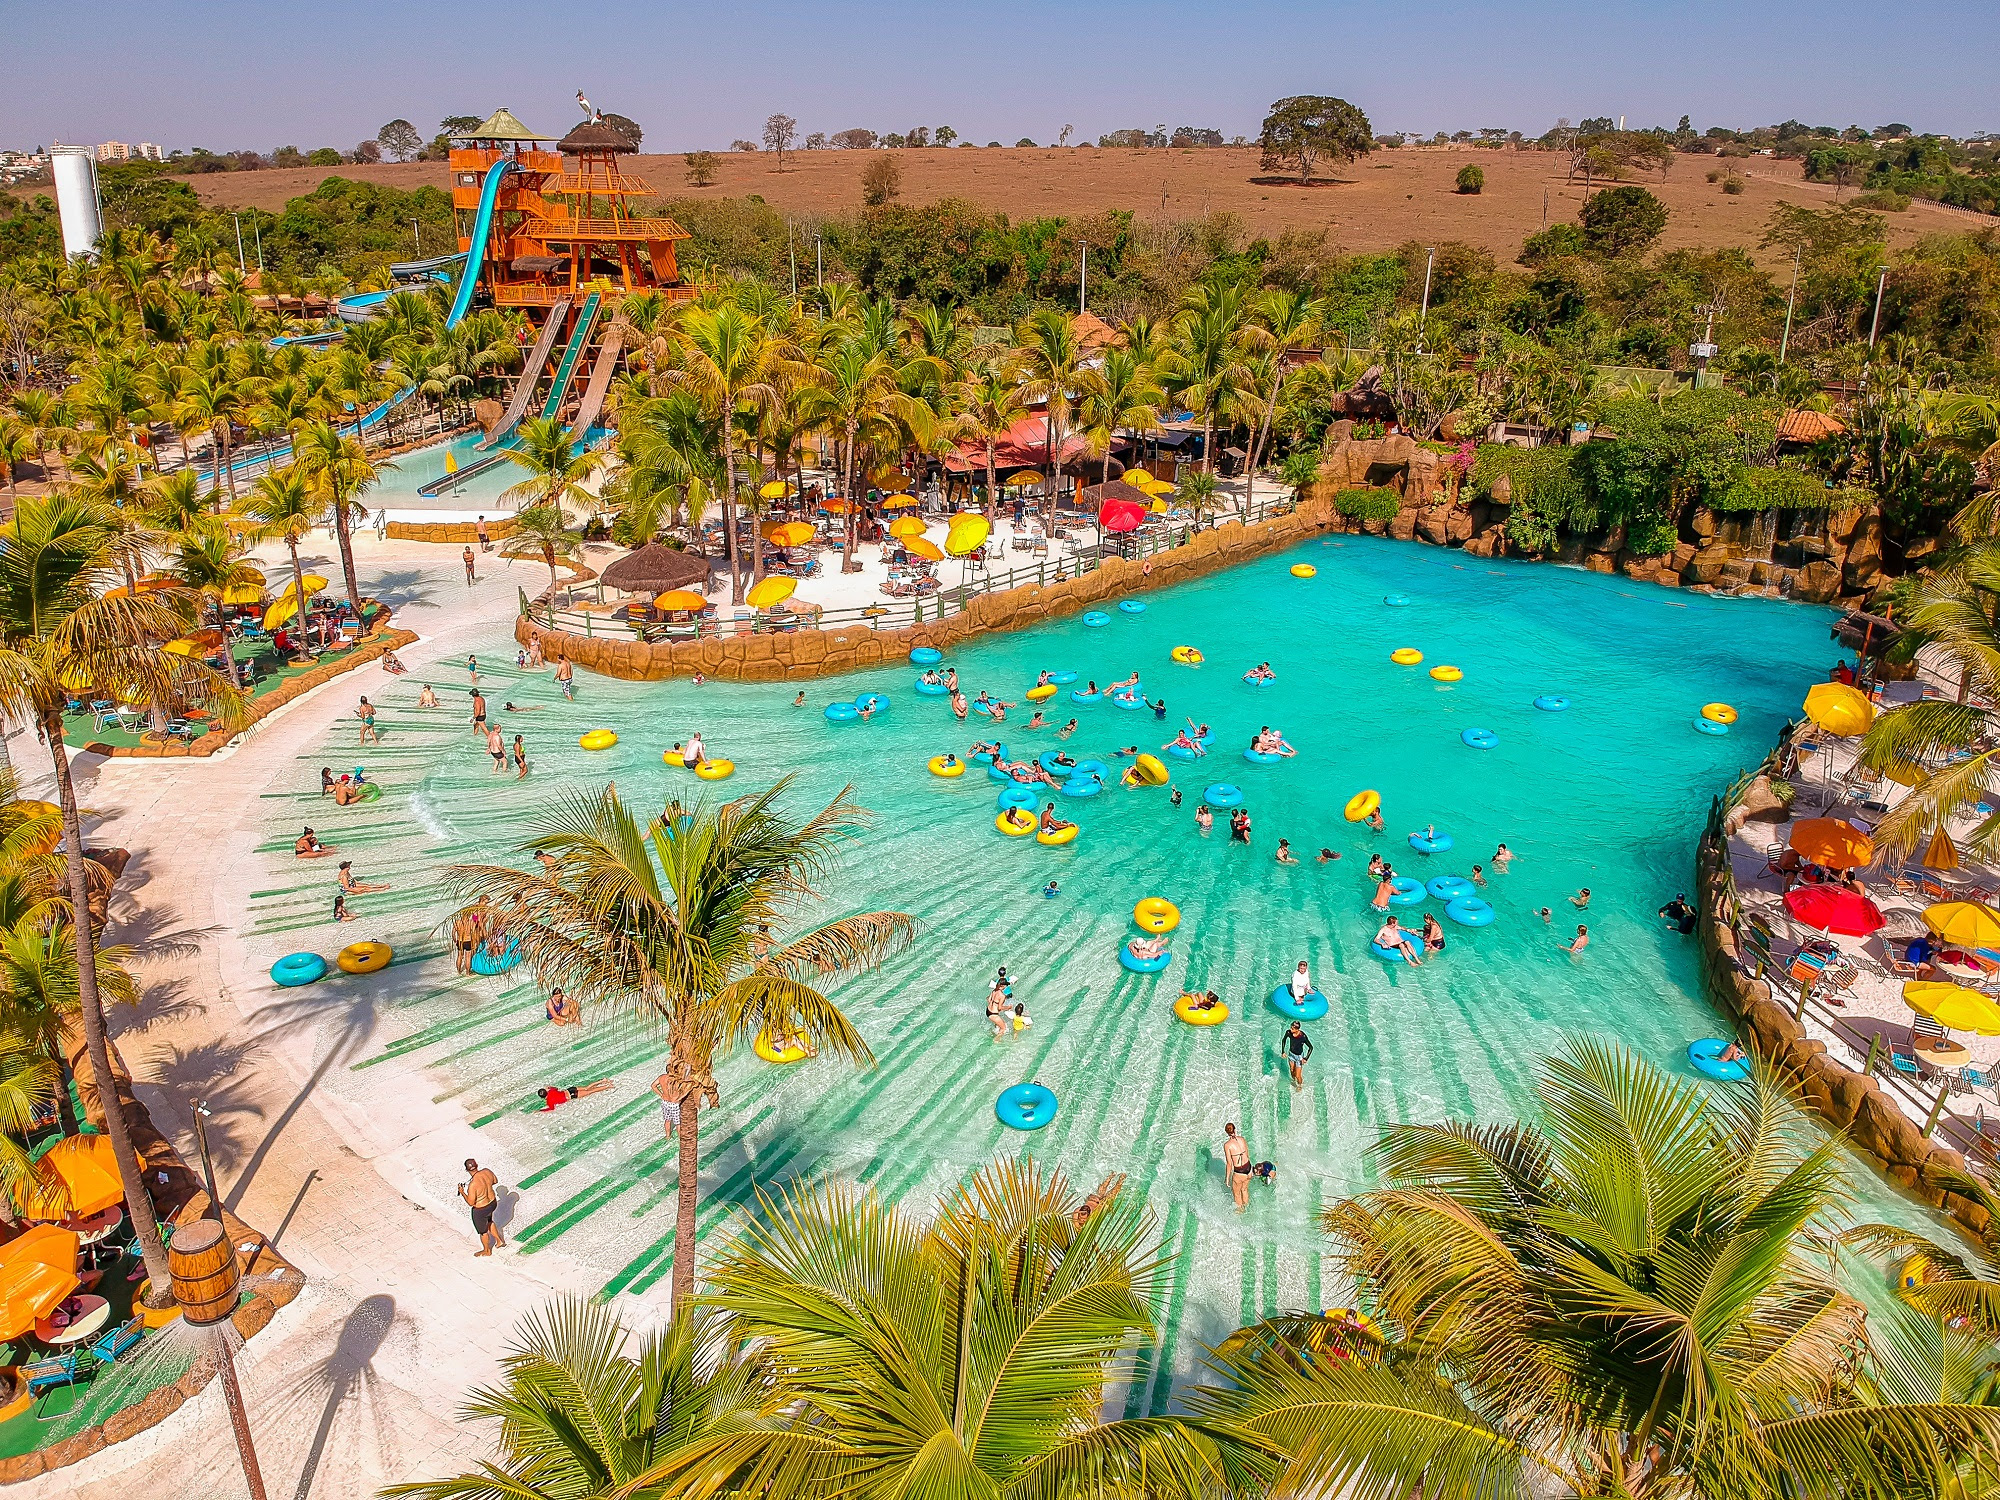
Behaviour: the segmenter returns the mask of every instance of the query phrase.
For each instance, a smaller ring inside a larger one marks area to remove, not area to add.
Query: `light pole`
[[[221,1210],[204,1123],[212,1114],[204,1100],[191,1100],[194,1129],[203,1171],[204,1182],[209,1203],[208,1210],[204,1217],[221,1222]]]
[[[260,276],[265,268],[261,250],[261,237],[259,220],[253,211],[253,239],[255,247],[255,252],[259,265]]]
[[[217,1364],[239,1457],[251,1500],[267,1500],[237,1377],[227,1323],[237,1304],[241,1278],[235,1251],[220,1220],[205,1218],[178,1228],[167,1250],[173,1292],[182,1309],[183,1320],[194,1329],[206,1331],[209,1350]]]
[[[815,237],[816,287],[823,289],[823,247],[821,235],[816,232]]]
[[[239,261],[239,272],[247,275],[247,264],[245,260],[241,237],[240,215],[232,212],[232,220],[234,224],[236,245]]]
[[[413,218],[412,222],[416,253],[415,258],[421,261],[422,257],[421,238],[421,228],[419,219]]]
[[[1792,326],[1797,287],[1802,261],[1802,246],[1795,248],[1795,267],[1788,297],[1787,312],[1781,344],[1780,361],[1781,366],[1786,363],[1790,331]]]
[[[1886,280],[1887,269],[1885,265],[1880,272],[1871,325],[1869,347],[1872,352],[1876,344],[1881,310]]]
[[[1079,287],[1079,315],[1086,311],[1087,289],[1088,240],[1080,240],[1081,257]]]

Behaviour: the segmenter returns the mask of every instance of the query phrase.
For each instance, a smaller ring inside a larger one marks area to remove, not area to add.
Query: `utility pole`
[[[1786,363],[1788,352],[1789,336],[1793,321],[1797,287],[1802,261],[1802,246],[1795,248],[1795,266],[1788,299],[1787,312],[1781,344],[1780,361],[1781,367]]]
[[[241,239],[240,224],[240,215],[232,213],[232,218],[235,228],[235,238],[239,261],[239,272],[247,275],[247,264],[245,260]]]
[[[1426,274],[1420,314],[1419,333],[1416,352],[1419,356],[1424,354],[1424,333],[1427,320],[1428,299],[1431,291],[1435,252],[1435,248],[1431,247],[1427,253]]]
[[[415,258],[421,260],[422,256],[420,220],[413,218],[412,223],[415,242]]]
[[[821,234],[815,233],[816,287],[823,289],[823,244]]]
[[[1869,340],[1869,347],[1872,352],[1876,344],[1887,271],[1886,264],[1882,269],[1878,278],[1878,287],[1875,300]]]
[[[1080,241],[1081,255],[1079,289],[1079,315],[1086,311],[1088,241]]]
[[[260,274],[264,271],[265,267],[261,251],[261,237],[259,220],[253,211],[253,238],[255,245],[255,253],[258,261]]]

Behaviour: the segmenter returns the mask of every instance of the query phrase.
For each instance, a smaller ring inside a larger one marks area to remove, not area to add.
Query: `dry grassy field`
[[[1192,218],[1223,210],[1239,215],[1250,234],[1274,237],[1286,228],[1326,229],[1335,246],[1349,252],[1380,251],[1407,241],[1464,240],[1510,261],[1524,237],[1550,222],[1573,219],[1585,188],[1565,180],[1562,157],[1551,153],[1464,149],[1387,150],[1344,167],[1337,182],[1304,188],[1262,180],[1255,149],[1135,150],[1088,147],[1068,149],[960,148],[898,151],[905,204],[958,196],[1017,219],[1127,209],[1145,218]],[[1677,157],[1665,182],[1650,172],[1639,180],[1666,203],[1672,215],[1661,246],[1756,245],[1773,205],[1786,201],[1820,208],[1835,201],[1832,187],[1801,181],[1799,164],[1758,157],[1740,163],[1747,190],[1732,196],[1705,180],[1715,158]],[[782,173],[765,154],[722,154],[714,186],[689,188],[682,156],[640,155],[632,166],[662,197],[759,195],[782,212],[819,216],[852,211],[860,204],[860,173],[875,152],[820,151],[791,154]],[[330,174],[324,168],[207,175],[190,179],[205,201],[220,206],[277,209]],[[1919,202],[1889,217],[1892,241],[1904,244],[1926,233],[1972,226],[1973,217]],[[340,174],[406,188],[447,182],[440,163],[341,168]],[[1485,170],[1485,189],[1477,196],[1457,194],[1453,184],[1460,167],[1476,163]]]

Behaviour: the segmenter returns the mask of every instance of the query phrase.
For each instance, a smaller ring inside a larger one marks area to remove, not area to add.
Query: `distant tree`
[[[1016,148],[1032,148],[1036,147],[1036,142],[1029,138],[1023,137],[1016,141]]]
[[[305,157],[297,146],[287,145],[275,149],[270,156],[271,165],[275,168],[286,168],[306,165]]]
[[[1146,147],[1147,132],[1142,128],[1133,127],[1116,130],[1099,137],[1097,144],[1101,147],[1128,149],[1136,149]]]
[[[1700,139],[1692,127],[1690,115],[1683,114],[1679,120],[1672,137],[1675,148],[1681,150],[1687,150],[1691,144]]]
[[[440,122],[440,132],[448,136],[463,138],[483,122],[482,117],[469,115],[451,115],[443,118]]]
[[[1074,129],[1073,125],[1065,124],[1061,129],[1056,144],[1059,148],[1066,147]]]
[[[864,204],[871,207],[884,206],[900,194],[902,170],[899,161],[892,155],[878,155],[869,162],[863,172],[861,181]]]
[[[912,129],[904,138],[906,147],[911,148],[925,148],[931,144],[929,128],[920,126]]]
[[[337,149],[329,147],[321,147],[310,153],[306,159],[308,165],[316,167],[331,167],[340,165],[343,159],[341,154]]]
[[[874,148],[878,138],[874,131],[862,128],[851,128],[834,133],[830,138],[830,144],[837,149],[865,150]]]
[[[386,152],[397,162],[409,161],[422,150],[424,143],[422,137],[410,122],[405,119],[397,118],[379,128],[376,139],[381,149]]]
[[[940,147],[950,147],[958,138],[957,132],[948,125],[940,125],[933,131],[933,143]]]
[[[1590,242],[1579,227],[1566,223],[1557,223],[1526,238],[1518,259],[1521,264],[1532,267],[1539,267],[1567,257],[1587,254],[1590,250]]]
[[[379,163],[382,158],[382,151],[377,141],[372,139],[360,142],[352,151],[352,161],[363,164]]]
[[[773,113],[765,122],[762,135],[763,148],[776,156],[778,170],[783,172],[786,153],[791,149],[796,133],[797,122],[795,118],[781,113]]]
[[[1482,192],[1484,183],[1483,169],[1477,165],[1468,165],[1460,169],[1456,177],[1456,189],[1459,194],[1476,195]]]
[[[730,149],[733,152],[753,153],[759,150],[758,142],[742,139],[736,139],[731,142]]]
[[[1296,167],[1300,184],[1309,183],[1314,165],[1323,155],[1344,163],[1375,148],[1372,129],[1365,113],[1345,100],[1324,96],[1293,96],[1276,101],[1264,121],[1259,141],[1262,170]]]
[[[995,140],[987,143],[988,148],[1002,148],[1002,142]]]
[[[601,123],[615,131],[636,150],[642,142],[643,130],[637,123],[629,118],[619,114],[606,112],[601,115]]]
[[[895,150],[904,148],[907,139],[900,133],[893,132],[880,137],[876,144],[881,148]]]
[[[1642,252],[1656,241],[1668,221],[1668,210],[1651,192],[1636,185],[1625,185],[1600,191],[1587,198],[1578,215],[1584,234],[1594,252],[1607,258]]]
[[[719,163],[716,154],[711,151],[701,150],[688,153],[685,159],[685,180],[689,186],[704,187],[714,184]]]
[[[828,148],[828,138],[825,132],[814,132],[807,135],[804,144],[804,148],[809,151],[823,150]]]

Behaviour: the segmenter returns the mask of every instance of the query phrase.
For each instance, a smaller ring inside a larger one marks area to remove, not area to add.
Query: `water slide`
[[[595,324],[601,301],[600,293],[591,291],[580,310],[572,336],[554,375],[541,415],[545,418],[553,416],[558,412]]]
[[[516,166],[510,158],[502,158],[489,169],[483,184],[471,231],[464,267],[446,323],[447,328],[455,327],[469,311],[495,217],[497,197],[503,177]]]
[[[572,427],[574,433],[588,433],[601,409],[611,380],[617,368],[621,346],[621,336],[615,326],[606,336],[601,344]]]
[[[547,320],[522,369],[502,419],[480,445],[480,449],[490,449],[500,444],[515,428],[525,414],[534,394],[541,373],[550,359],[556,340],[560,337],[570,304],[568,299],[561,299],[550,308]]]

